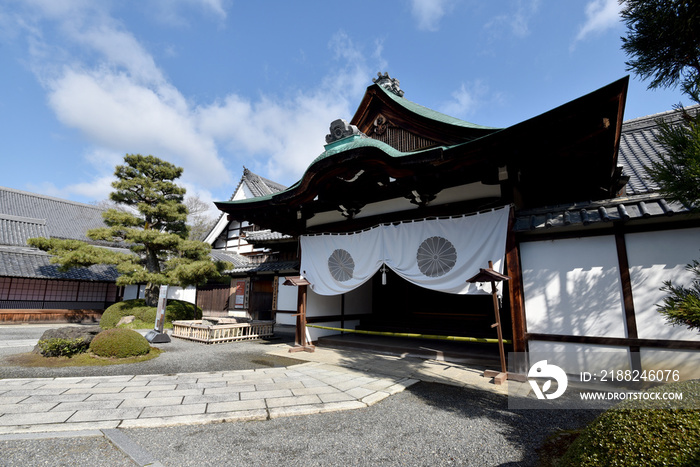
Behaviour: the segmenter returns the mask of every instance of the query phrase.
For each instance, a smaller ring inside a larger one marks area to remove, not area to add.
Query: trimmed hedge
[[[564,467],[585,466],[647,466],[651,465],[692,466],[700,465],[700,408],[700,379],[668,384],[647,392],[679,392],[683,394],[682,406],[687,408],[669,409],[664,400],[654,401],[626,401],[605,412],[584,429],[580,436],[576,439],[556,465]]]
[[[90,351],[97,356],[113,358],[123,358],[144,355],[150,352],[150,344],[142,335],[135,331],[129,329],[115,328],[100,332],[92,341],[90,345]]]
[[[134,315],[138,321],[147,322],[149,327],[155,326],[156,311],[156,307],[147,307],[144,299],[137,299],[119,302],[107,308],[103,314],[99,324],[102,329],[110,329],[115,328],[117,324],[122,317]],[[202,309],[190,303],[178,300],[168,300],[165,315],[165,327],[171,327],[171,321],[197,319],[201,319],[202,315]]]

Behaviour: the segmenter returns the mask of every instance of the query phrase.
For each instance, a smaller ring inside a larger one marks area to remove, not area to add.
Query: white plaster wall
[[[700,352],[695,350],[686,350],[678,349],[668,350],[662,349],[641,347],[640,353],[643,370],[678,370],[680,375],[680,380],[696,379],[700,378]]]
[[[665,280],[670,280],[676,285],[690,285],[693,275],[684,269],[687,264],[700,257],[700,228],[629,234],[625,236],[627,249],[638,334],[640,338],[657,339],[690,340],[699,341],[700,335],[695,331],[690,331],[685,327],[668,325],[661,314],[657,312],[657,304],[662,303],[665,293],[659,290]]]
[[[544,341],[530,341],[528,344],[530,365],[542,360],[547,360],[549,364],[554,364],[562,368],[567,374],[576,375],[582,372],[598,373],[602,370],[625,370],[632,369],[628,347],[607,346],[590,344],[563,343]]]
[[[612,236],[593,237],[522,243],[520,247],[521,257],[527,331],[533,333],[541,333],[586,336],[627,337],[623,308],[615,242]]]
[[[185,301],[191,303],[196,303],[196,287],[190,286],[186,288],[171,286],[168,289],[168,299],[175,299]],[[130,300],[140,298],[145,298],[145,287],[141,286],[139,297],[136,296],[139,286],[135,285],[126,285],[124,291],[124,300]]]
[[[124,293],[123,300],[131,300],[139,298],[144,298],[144,290],[141,290],[141,297],[138,297],[137,295],[139,287],[138,285],[127,285],[124,289]]]
[[[485,185],[480,182],[453,187],[442,190],[429,205],[438,205],[455,202],[477,199],[501,196],[500,185]],[[417,205],[412,203],[406,198],[395,198],[389,200],[368,204],[362,208],[355,218],[363,218],[383,214],[418,209]],[[339,211],[327,211],[329,212],[318,213],[306,223],[308,227],[346,220]]]
[[[169,286],[168,291],[167,298],[180,300],[191,303],[196,303],[196,286],[189,286],[185,288],[179,287]]]
[[[275,319],[276,323],[282,325],[288,325],[295,326],[296,324],[296,317],[291,314],[287,313],[277,313]]]
[[[306,311],[307,317],[335,315],[340,315],[341,305],[341,295],[331,296],[325,296],[314,293],[309,286],[307,289],[307,309]]]
[[[293,311],[297,312],[298,286],[287,286],[283,285],[286,279],[285,277],[279,277],[277,287],[278,287],[277,310]]]
[[[224,229],[228,226],[229,222],[226,215],[222,215],[219,219],[216,225],[204,240],[207,244],[214,245],[215,241]]]
[[[341,333],[338,331],[330,330],[307,327],[307,337],[313,342],[317,341],[319,338],[332,335],[338,335]],[[328,321],[330,322],[313,323],[317,325],[337,328],[341,328],[341,321]],[[344,323],[345,328],[353,329],[359,324],[360,320],[355,320],[347,321],[347,319]]]

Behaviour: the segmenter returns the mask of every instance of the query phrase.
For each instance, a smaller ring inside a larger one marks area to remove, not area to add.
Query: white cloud
[[[69,127],[78,129],[96,145],[128,153],[152,154],[186,168],[187,176],[201,183],[217,185],[230,181],[230,175],[218,154],[216,146],[210,137],[198,131],[193,117],[186,107],[172,104],[156,92],[134,82],[125,74],[116,74],[102,70],[86,72],[67,69],[61,77],[50,84],[49,103],[60,121]],[[171,89],[170,94],[178,94]],[[173,99],[179,103],[182,99]]]
[[[501,98],[496,94],[492,95],[488,86],[479,80],[472,82],[462,83],[459,89],[453,92],[451,95],[453,99],[441,106],[440,111],[448,115],[460,118],[466,118],[467,116],[474,115],[478,109],[489,102],[497,101]]]
[[[289,97],[266,94],[251,98],[232,93],[213,102],[195,105],[170,83],[149,51],[121,24],[93,5],[93,10],[59,9],[43,2],[33,22],[55,22],[63,42],[49,43],[38,28],[33,32],[25,28],[34,46],[35,72],[46,89],[49,106],[63,125],[76,130],[88,141],[91,148],[84,158],[94,173],[89,182],[68,184],[61,188],[47,187],[51,192],[74,193],[101,199],[110,191],[111,170],[126,153],[151,154],[185,168],[181,182],[189,191],[204,194],[210,201],[212,192],[219,192],[237,182],[232,176],[243,164],[264,176],[285,183],[293,183],[322,151],[330,122],[338,118],[350,119],[352,115],[351,103],[359,99],[377,69],[371,70],[364,52],[342,31],[333,36],[328,45],[339,65],[311,90],[298,90]],[[387,64],[381,57],[381,46],[370,53],[372,63]],[[205,2],[208,9],[224,5],[218,1]],[[232,154],[225,162],[222,154]]]
[[[225,0],[151,0],[151,7],[156,9],[155,19],[162,23],[177,27],[188,26],[189,22],[187,8],[193,8],[213,17],[218,20],[223,21],[227,18],[227,14],[225,6]]]
[[[575,39],[575,42],[581,41],[593,34],[598,34],[610,29],[614,28],[620,25],[620,12],[622,7],[617,0],[592,0],[586,5],[585,9],[586,21],[581,27]]]
[[[419,30],[431,31],[435,31],[439,30],[439,24],[441,20],[451,9],[453,5],[453,0],[411,0],[411,11],[412,15],[416,21]]]
[[[530,33],[529,22],[539,9],[541,0],[516,0],[510,2],[507,14],[499,15],[493,18],[485,25],[485,29],[490,30],[500,35],[504,29],[509,29],[514,36],[519,37],[527,37]]]

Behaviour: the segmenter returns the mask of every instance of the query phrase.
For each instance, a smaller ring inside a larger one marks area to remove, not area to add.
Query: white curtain
[[[329,234],[305,236],[300,237],[302,254],[301,272],[308,280],[313,291],[321,295],[334,295],[346,293],[358,287],[371,278],[384,264],[406,280],[416,285],[430,289],[453,294],[473,294],[490,293],[490,286],[483,288],[481,284],[470,284],[465,281],[478,273],[480,268],[488,268],[488,261],[493,261],[495,271],[502,272],[506,242],[509,208],[505,207],[493,211],[455,218],[406,222],[395,225],[382,225],[366,231],[349,234]]]

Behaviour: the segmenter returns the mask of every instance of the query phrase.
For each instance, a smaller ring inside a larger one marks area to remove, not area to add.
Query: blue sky
[[[628,75],[620,45],[626,27],[620,22],[618,0],[505,0],[494,2],[475,0],[419,0],[332,2],[325,1],[151,0],[136,1],[86,0],[5,0],[0,5],[0,140],[3,150],[0,185],[83,202],[99,201],[108,197],[114,169],[127,153],[151,154],[185,168],[180,183],[206,201],[228,199],[240,179],[243,166],[280,183],[291,186],[321,152],[330,122],[338,118],[349,120],[378,71],[399,79],[406,98],[425,106],[477,124],[504,128],[544,112]],[[647,84],[632,76],[625,113],[626,120],[668,110],[678,103],[690,104],[678,90],[647,90]]]

